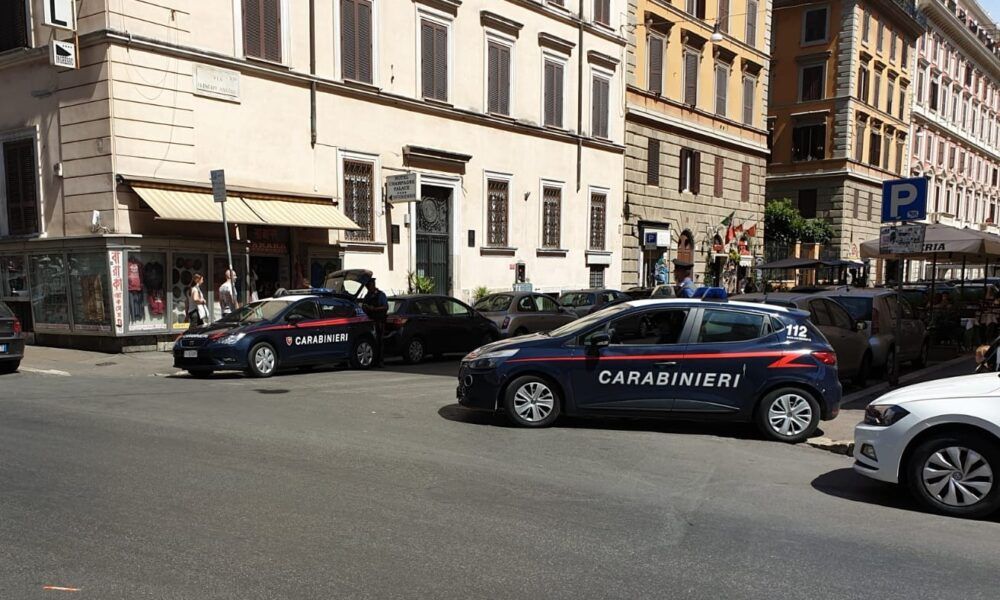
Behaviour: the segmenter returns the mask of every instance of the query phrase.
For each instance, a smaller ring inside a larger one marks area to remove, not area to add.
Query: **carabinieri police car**
[[[366,369],[371,367],[375,359],[374,324],[350,296],[324,290],[304,290],[280,293],[273,298],[251,303],[214,323],[185,333],[174,344],[174,366],[188,371],[192,376],[203,377],[220,370],[243,370],[254,377],[269,377],[283,367],[301,367],[347,361],[355,368]]]
[[[700,299],[641,300],[623,303],[584,317],[546,334],[523,336],[486,345],[465,356],[461,364],[457,394],[461,406],[504,413],[516,425],[531,427],[550,426],[561,414],[585,416],[630,416],[753,421],[769,439],[799,443],[814,433],[820,420],[831,420],[838,414],[842,391],[838,378],[835,352],[819,330],[808,320],[808,312],[763,304],[728,301],[722,288],[712,288]]]

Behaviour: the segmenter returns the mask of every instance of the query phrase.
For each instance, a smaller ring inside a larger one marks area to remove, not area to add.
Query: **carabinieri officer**
[[[362,302],[365,313],[374,321],[376,338],[376,367],[384,367],[384,362],[383,341],[388,308],[387,295],[376,287],[376,279],[373,277],[366,282],[366,295]]]

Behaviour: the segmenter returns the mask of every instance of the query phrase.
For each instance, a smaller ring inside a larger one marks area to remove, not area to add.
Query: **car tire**
[[[882,369],[882,373],[885,379],[889,381],[893,380],[893,372],[896,367],[895,364],[895,353],[896,351],[894,347],[890,347],[886,356],[886,361]]]
[[[0,374],[9,374],[13,373],[17,371],[20,365],[20,360],[15,361],[8,361],[0,362]]]
[[[819,404],[813,395],[799,388],[780,388],[770,392],[762,399],[757,408],[756,415],[757,426],[766,437],[772,440],[790,443],[798,443],[804,441],[814,434],[818,426],[821,412]]]
[[[373,368],[376,358],[376,351],[372,339],[367,336],[363,336],[354,343],[351,354],[350,364],[353,369],[362,370],[367,370]]]
[[[276,373],[278,368],[278,359],[277,354],[273,346],[266,342],[262,342],[253,346],[248,355],[248,372],[252,377],[265,378],[270,377]]]
[[[863,357],[858,370],[854,378],[854,384],[859,387],[863,388],[867,383],[867,381],[871,373],[871,366],[872,360],[871,353],[866,351]]]
[[[929,347],[929,341],[924,341],[921,347],[920,353],[917,358],[912,361],[913,366],[917,368],[922,368],[926,366],[928,361]]]
[[[533,375],[519,377],[513,380],[506,389],[503,402],[503,410],[509,420],[517,426],[536,428],[549,426],[556,421],[561,411],[561,398],[559,392],[549,380]]]
[[[188,369],[187,371],[189,375],[193,378],[198,379],[204,379],[209,378],[212,374],[212,370],[202,369]]]
[[[924,441],[911,452],[903,468],[910,491],[922,505],[932,511],[951,516],[966,518],[981,518],[997,512],[1000,508],[1000,445],[979,434],[940,434]]]
[[[414,337],[407,342],[403,349],[403,360],[408,364],[418,364],[426,358],[426,345],[422,339],[418,337]]]

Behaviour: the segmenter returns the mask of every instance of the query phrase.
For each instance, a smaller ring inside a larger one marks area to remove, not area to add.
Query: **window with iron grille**
[[[497,114],[510,115],[511,62],[511,46],[494,41],[489,41],[488,46],[488,112]]]
[[[25,235],[40,233],[37,188],[37,168],[34,138],[28,138],[3,143],[2,154],[4,173],[4,185],[6,197],[6,215],[9,235]]]
[[[493,247],[508,247],[508,223],[509,185],[507,181],[490,179],[487,184],[487,219],[488,223],[487,240],[487,245]]]
[[[244,50],[246,56],[277,62],[282,62],[282,43],[281,0],[242,0],[243,16]]]
[[[28,30],[27,26],[26,5],[23,0],[8,0],[0,3],[0,52],[16,48],[28,47]]]
[[[374,241],[374,164],[369,162],[355,161],[344,161],[344,213],[359,226],[360,230],[346,232],[346,238],[350,240],[367,241]]]
[[[607,202],[606,195],[602,193],[592,193],[591,197],[590,216],[589,249],[602,251],[606,249],[606,216]]]
[[[589,272],[589,287],[593,289],[605,288],[605,266],[591,266]]]
[[[373,32],[372,21],[372,0],[340,0],[341,36],[341,59],[342,75],[344,79],[369,83],[373,82],[372,47]]]
[[[543,217],[542,248],[560,248],[561,238],[561,189],[557,187],[545,187],[543,191]]]
[[[421,24],[421,73],[422,97],[448,102],[448,26],[426,19],[422,19]]]

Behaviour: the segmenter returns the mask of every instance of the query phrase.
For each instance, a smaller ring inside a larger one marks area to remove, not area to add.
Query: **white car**
[[[867,407],[864,421],[855,428],[854,470],[862,475],[886,482],[906,484],[914,496],[929,509],[952,516],[984,517],[1000,509],[1000,407],[1000,374],[994,372],[944,379],[903,388],[881,396]]]

